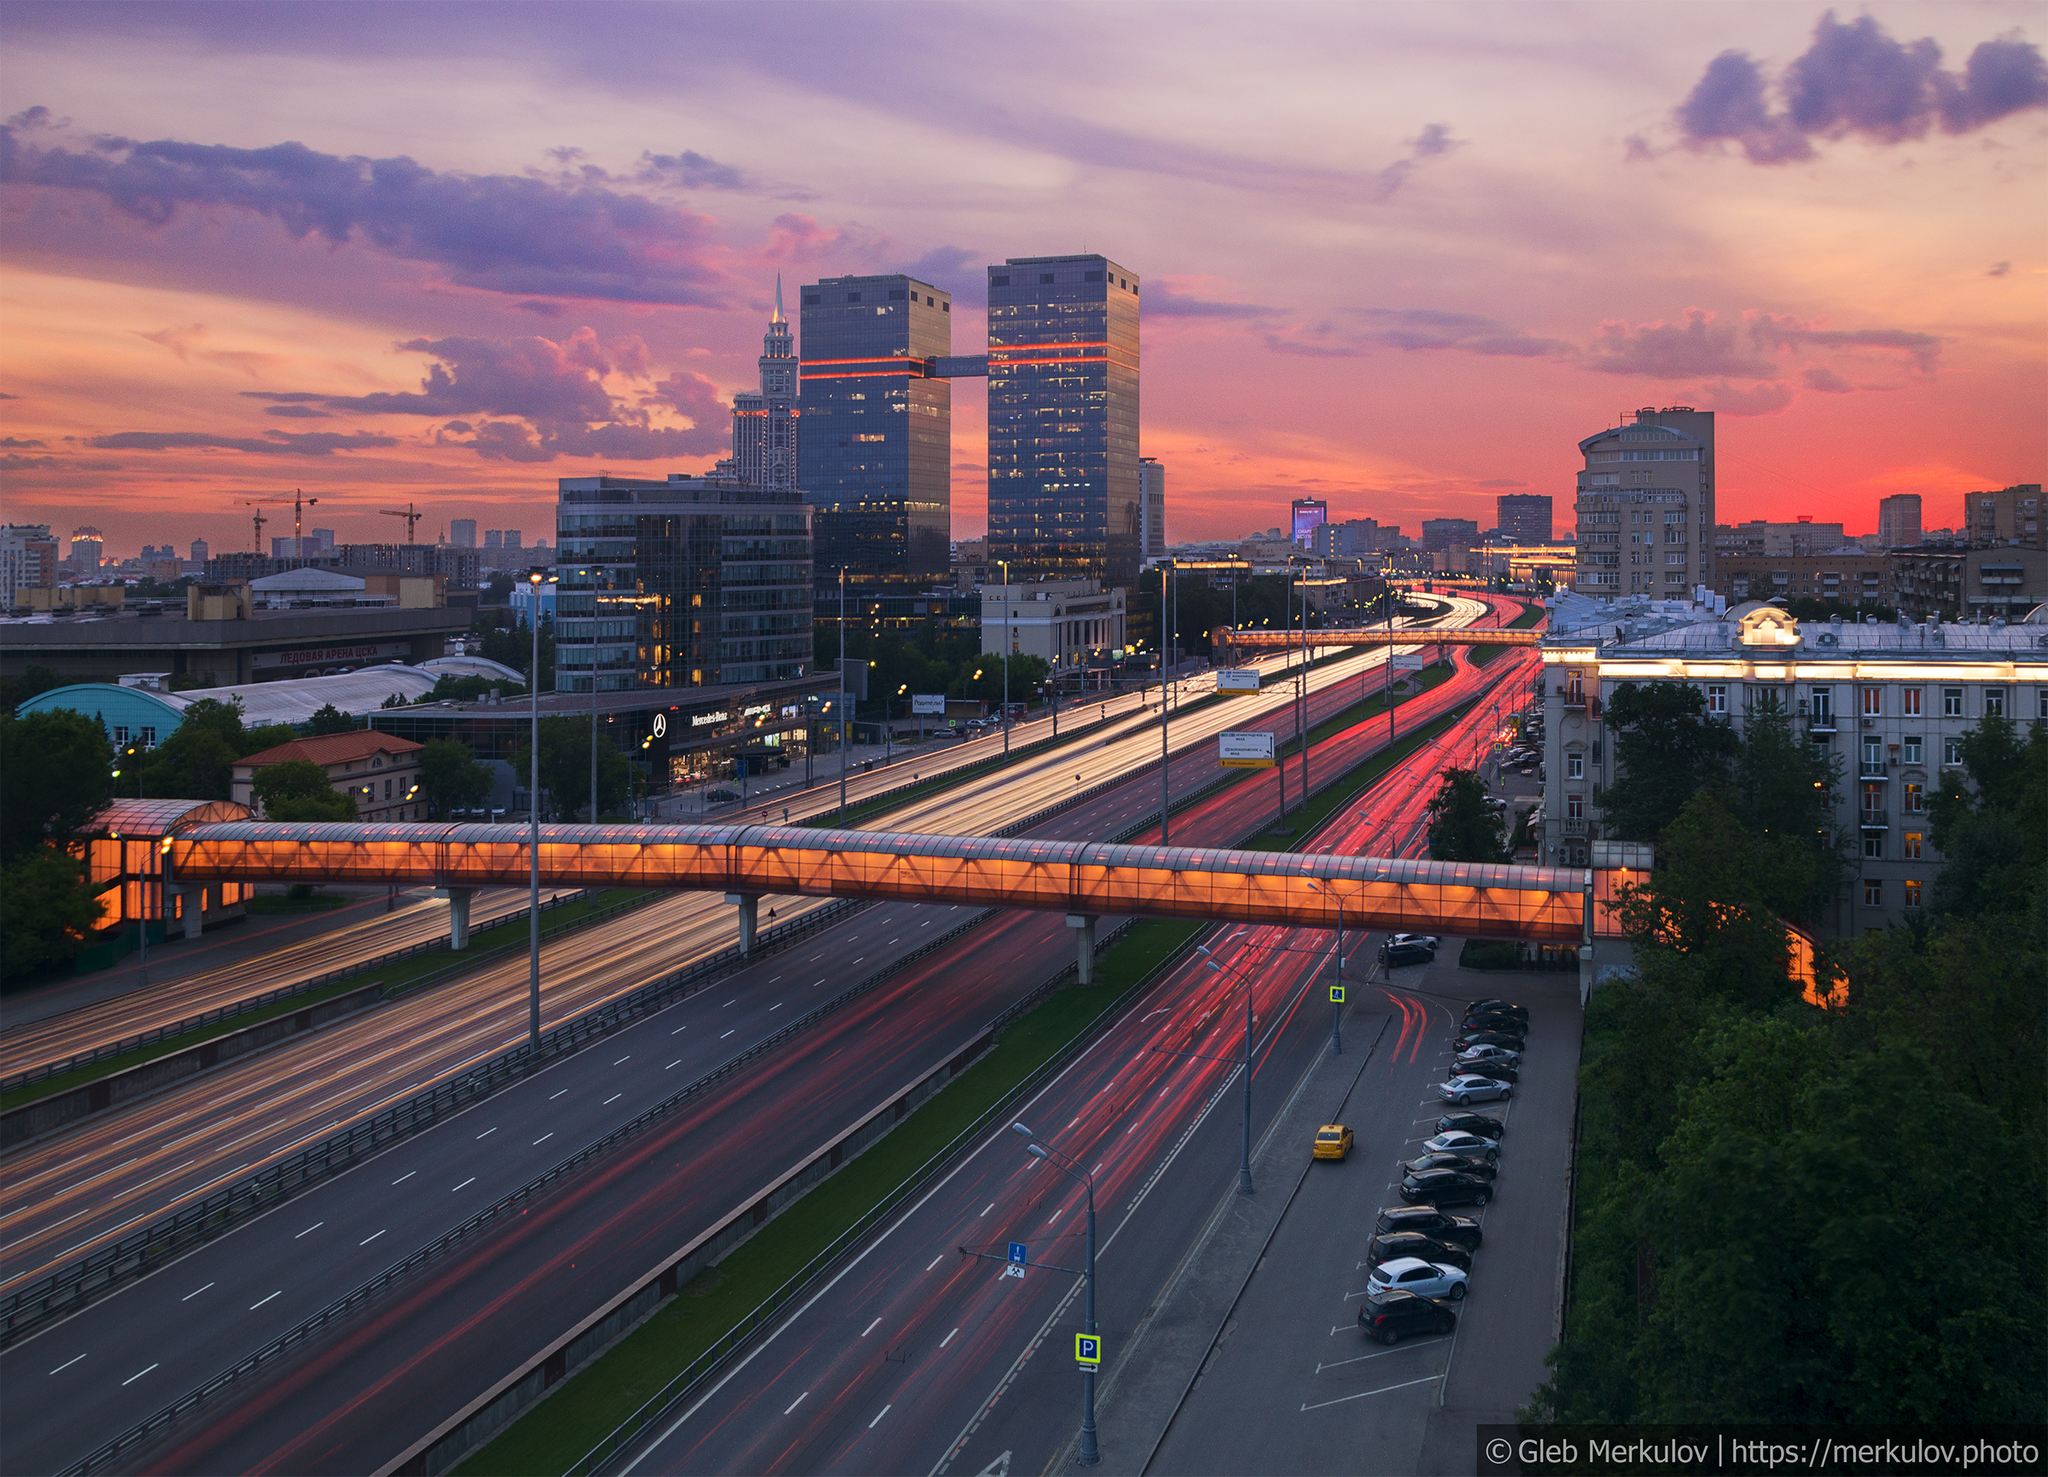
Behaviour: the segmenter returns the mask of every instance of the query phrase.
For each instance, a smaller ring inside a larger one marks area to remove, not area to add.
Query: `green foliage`
[[[209,688],[217,685],[211,674],[178,673],[172,675],[169,681],[169,691],[180,692]]]
[[[10,864],[37,851],[48,839],[76,832],[112,797],[112,750],[99,720],[67,709],[56,709],[20,718],[0,714],[0,863]]]
[[[568,821],[588,806],[590,793],[591,725],[586,718],[543,716],[540,726],[540,776],[543,814],[555,821]],[[616,812],[622,809],[631,792],[631,766],[601,730],[596,745],[600,810]],[[523,744],[513,762],[519,783],[526,784],[531,772],[532,744]]]
[[[979,699],[998,705],[1005,699],[1004,659],[996,653],[977,658],[975,664],[954,677],[947,689],[947,696],[966,699]],[[1045,679],[1050,667],[1044,660],[1031,655],[1014,655],[1009,658],[1008,695],[1011,703],[1029,702]]]
[[[1789,714],[1775,699],[1766,697],[1749,714],[1735,757],[1732,806],[1747,829],[1764,840],[1781,861],[1771,901],[1782,917],[1812,924],[1823,917],[1840,884],[1846,839],[1831,835],[1835,822],[1833,793],[1840,777],[1840,762],[1829,748],[1799,739]]]
[[[1442,784],[1428,803],[1430,856],[1434,859],[1480,863],[1504,863],[1512,860],[1502,817],[1488,805],[1488,793],[1484,782],[1474,770],[1454,768],[1443,771]]]
[[[45,848],[14,858],[0,872],[0,976],[11,981],[71,962],[90,940],[100,916],[82,861],[53,849]]]
[[[347,821],[357,817],[357,806],[352,796],[334,790],[326,768],[307,760],[292,760],[256,769],[251,786],[264,818],[279,821]]]
[[[288,725],[275,724],[245,729],[239,704],[201,698],[186,709],[179,726],[164,742],[146,753],[132,749],[123,755],[119,791],[151,797],[203,800],[231,799],[233,765],[237,759],[291,742],[297,735]]]
[[[444,818],[454,811],[478,808],[490,798],[494,779],[487,767],[475,761],[472,752],[466,744],[454,739],[435,739],[427,742],[421,752],[421,790],[433,818]]]
[[[507,666],[531,678],[533,633],[524,625],[511,629],[492,627],[484,629],[480,656]],[[552,616],[543,616],[540,626],[540,689],[544,692],[554,690],[555,648],[554,622]]]
[[[1660,682],[1639,685],[1625,682],[1616,687],[1602,714],[1611,737],[1622,776],[1601,795],[1601,805],[1613,834],[1625,839],[1654,843],[1696,791],[1724,783],[1738,743],[1729,725],[1709,718],[1701,691],[1687,684]]]
[[[45,692],[72,684],[73,680],[45,666],[28,664],[20,677],[0,678],[0,711],[11,715],[24,703]]]
[[[1940,791],[1930,798],[1932,842],[1946,860],[1932,891],[1932,906],[1936,912],[1972,917],[2025,914],[2048,888],[2048,729],[2031,725],[2023,743],[2016,725],[2004,717],[1990,714],[1959,740],[1968,786],[1952,772],[1944,774]]]
[[[461,702],[476,702],[484,700],[495,687],[502,695],[522,693],[524,689],[520,683],[479,675],[463,676],[444,674],[437,678],[434,689],[415,701],[420,704],[450,700]]]
[[[353,716],[343,712],[330,703],[321,706],[311,717],[307,725],[307,732],[312,735],[327,735],[351,732],[366,725]]]

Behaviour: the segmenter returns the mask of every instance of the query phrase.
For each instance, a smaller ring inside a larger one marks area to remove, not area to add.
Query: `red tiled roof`
[[[296,760],[305,760],[324,767],[365,759],[379,753],[404,754],[423,748],[420,743],[383,732],[364,729],[340,734],[308,736],[236,760],[238,766],[260,767]]]

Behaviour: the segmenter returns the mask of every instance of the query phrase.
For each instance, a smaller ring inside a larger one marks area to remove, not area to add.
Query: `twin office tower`
[[[1099,254],[1015,259],[988,269],[987,354],[953,355],[949,294],[905,274],[829,278],[801,288],[800,398],[789,402],[790,331],[778,305],[761,360],[763,392],[735,399],[735,453],[741,477],[773,484],[791,475],[814,509],[814,569],[821,581],[844,569],[858,578],[943,576],[950,560],[950,379],[987,375],[989,558],[1008,562],[1011,579],[1095,577],[1106,585],[1134,583],[1141,560],[1139,436],[1139,283],[1137,277]],[[794,467],[778,450],[794,441]]]

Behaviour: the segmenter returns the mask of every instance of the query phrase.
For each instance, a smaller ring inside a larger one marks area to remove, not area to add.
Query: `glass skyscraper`
[[[932,375],[933,361],[950,355],[950,298],[940,289],[904,275],[826,278],[801,289],[801,380],[798,485],[814,510],[813,561],[818,580],[835,579],[842,568],[857,576],[942,576],[948,571],[950,550],[950,383]]]
[[[990,559],[1009,561],[1010,577],[1095,578],[1107,586],[1134,584],[1142,556],[1141,479],[1139,465],[1139,279],[1102,255],[1018,258],[988,269],[988,506]]]

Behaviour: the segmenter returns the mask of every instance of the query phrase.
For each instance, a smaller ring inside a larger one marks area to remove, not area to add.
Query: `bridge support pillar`
[[[1066,917],[1067,926],[1077,931],[1078,983],[1083,986],[1093,985],[1093,957],[1095,950],[1097,917],[1093,915],[1070,915]]]
[[[728,903],[736,905],[739,910],[739,946],[742,957],[750,957],[754,954],[759,911],[758,907],[759,895],[753,894],[727,893],[724,900]]]
[[[471,929],[471,902],[475,889],[469,888],[436,889],[436,895],[446,895],[450,905],[450,951],[461,951],[469,948]]]

